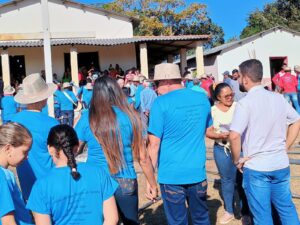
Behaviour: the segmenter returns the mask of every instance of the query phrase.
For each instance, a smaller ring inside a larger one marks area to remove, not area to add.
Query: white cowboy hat
[[[64,90],[66,88],[72,87],[70,86],[72,85],[68,82],[64,82],[63,85]]]
[[[169,80],[180,79],[182,78],[180,73],[179,66],[175,64],[169,63],[163,63],[155,66],[154,78],[155,82],[157,80]]]
[[[51,96],[55,92],[57,88],[55,84],[51,83],[47,84],[41,76],[37,73],[29,75],[23,79],[23,87],[22,91],[19,91],[14,98],[16,102],[20,103],[21,104],[29,104],[39,102],[46,99]]]
[[[11,95],[15,93],[15,88],[13,88],[13,87],[9,85],[10,86],[6,86],[3,91],[4,95]]]

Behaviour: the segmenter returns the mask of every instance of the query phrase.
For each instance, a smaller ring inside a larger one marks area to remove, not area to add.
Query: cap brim
[[[48,85],[48,89],[45,92],[38,95],[24,95],[24,92],[22,91],[20,91],[15,95],[14,100],[19,103],[22,104],[30,104],[34,103],[39,102],[46,99],[52,95],[53,95],[56,90],[57,90],[57,86],[55,84],[51,83],[50,84],[46,84]]]

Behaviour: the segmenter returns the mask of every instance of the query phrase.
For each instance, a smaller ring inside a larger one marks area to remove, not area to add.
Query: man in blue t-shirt
[[[18,177],[22,191],[23,198],[27,201],[33,185],[36,179],[40,178],[45,176],[53,166],[53,163],[47,149],[47,139],[50,129],[54,126],[58,124],[57,120],[42,112],[42,109],[46,106],[48,97],[51,97],[57,88],[55,84],[47,84],[39,74],[30,74],[23,81],[23,91],[18,92],[14,98],[16,102],[26,105],[27,109],[15,114],[12,119],[13,122],[20,123],[28,129],[32,135],[33,141],[27,160],[24,160],[17,168]]]
[[[190,212],[192,220],[194,224],[210,224],[206,200],[207,185],[205,165],[206,157],[205,137],[206,129],[212,124],[210,104],[206,95],[202,93],[185,88],[181,84],[181,77],[178,66],[174,64],[165,63],[156,65],[154,79],[157,83],[159,96],[154,102],[151,109],[148,132],[149,134],[149,142],[148,149],[154,167],[158,166],[158,181],[160,185],[166,216],[169,224],[176,225],[188,225],[188,211]],[[189,209],[186,208],[186,201],[187,201]]]

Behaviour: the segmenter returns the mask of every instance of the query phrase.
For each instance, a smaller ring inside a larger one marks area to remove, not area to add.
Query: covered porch
[[[93,52],[97,55],[99,68],[101,70],[108,68],[109,64],[119,64],[125,68],[134,67],[140,68],[141,74],[147,77],[151,76],[155,64],[166,61],[172,64],[175,56],[180,55],[181,60],[180,64],[182,75],[187,64],[187,50],[195,48],[197,65],[197,72],[198,76],[204,74],[203,51],[203,44],[211,38],[207,35],[189,35],[185,36],[162,36],[125,38],[111,39],[79,38],[59,39],[50,39],[51,49],[50,56],[53,73],[62,74],[66,67],[65,56],[67,53],[70,58],[70,66],[73,82],[78,85],[78,55],[85,52]],[[11,83],[12,73],[17,68],[12,68],[12,65],[23,67],[24,75],[44,70],[45,66],[44,57],[45,56],[43,40],[9,40],[5,41],[0,41],[1,63],[1,72],[5,86]],[[24,55],[24,62],[17,62],[21,65],[12,64],[12,60],[19,61],[14,57]],[[46,76],[48,82],[52,82],[52,80],[48,80],[49,76]]]

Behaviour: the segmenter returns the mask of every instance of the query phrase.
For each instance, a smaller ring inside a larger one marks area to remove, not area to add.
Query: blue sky
[[[188,0],[185,2],[190,3],[195,2],[199,3],[203,3],[207,5],[208,9],[209,16],[213,19],[213,21],[223,28],[225,33],[225,40],[235,36],[239,36],[242,30],[246,25],[246,20],[249,14],[256,9],[262,9],[266,3],[274,2],[274,0],[214,0],[202,0],[198,1]],[[111,0],[75,0],[82,3],[90,4],[93,3],[100,3],[111,2]],[[8,0],[0,0],[0,3],[8,2]]]

